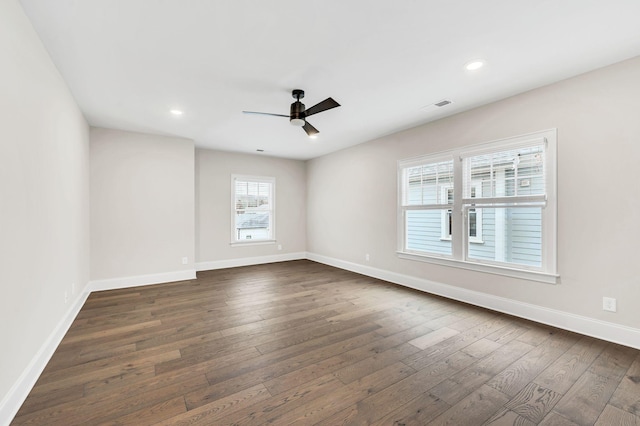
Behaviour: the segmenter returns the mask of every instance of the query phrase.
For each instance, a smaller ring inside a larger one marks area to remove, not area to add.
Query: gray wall
[[[118,279],[194,269],[194,195],[194,144],[191,140],[97,128],[91,128],[91,280]],[[188,264],[182,264],[182,257],[188,257]]]
[[[309,161],[307,179],[308,183],[307,252],[336,259],[430,280],[466,289],[624,325],[639,328],[636,302],[640,299],[640,281],[636,268],[636,247],[640,237],[638,222],[640,195],[637,185],[640,174],[635,164],[640,156],[640,83],[640,58],[636,58],[460,114]],[[551,285],[402,259],[396,257],[397,241],[397,160],[528,133],[550,128],[558,128],[558,261],[561,284]],[[618,313],[602,312],[602,296],[616,297],[618,301]],[[370,253],[370,262],[365,262],[365,253]]]
[[[89,128],[69,91],[16,0],[0,1],[0,324],[0,343],[0,402],[5,398],[43,346],[61,323],[87,283],[89,274]],[[4,405],[0,403],[0,419]],[[69,299],[65,304],[65,291]]]
[[[306,164],[302,161],[276,158],[259,155],[250,155],[202,149],[196,149],[196,230],[196,255],[198,263],[203,264],[235,259],[282,255],[304,252],[306,248]],[[276,181],[276,244],[237,246],[230,246],[232,221],[231,208],[231,174],[275,177]],[[282,245],[282,250],[277,249],[278,245]]]

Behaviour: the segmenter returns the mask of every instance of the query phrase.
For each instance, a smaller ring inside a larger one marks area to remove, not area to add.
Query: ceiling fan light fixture
[[[294,118],[290,119],[290,124],[296,126],[301,127],[305,125],[305,120],[300,118]]]

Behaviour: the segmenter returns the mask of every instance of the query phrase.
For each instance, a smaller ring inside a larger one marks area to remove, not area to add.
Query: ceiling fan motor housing
[[[305,105],[299,101],[297,101],[291,104],[290,113],[290,124],[298,126],[303,126],[305,123]]]

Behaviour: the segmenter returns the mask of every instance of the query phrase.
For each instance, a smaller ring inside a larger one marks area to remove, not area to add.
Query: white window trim
[[[557,271],[557,128],[514,137],[503,139],[439,153],[398,161],[398,219],[397,223],[398,247],[397,254],[399,258],[427,262],[447,266],[552,284],[557,284],[559,279]],[[514,149],[523,146],[529,146],[542,140],[546,144],[545,155],[545,186],[546,197],[531,197],[531,201],[519,196],[518,200],[503,198],[486,200],[472,199],[479,206],[484,202],[503,202],[510,204],[515,201],[537,203],[544,202],[542,220],[542,268],[532,268],[521,265],[506,265],[468,259],[468,243],[473,243],[468,236],[468,223],[465,209],[469,209],[470,199],[463,200],[461,191],[454,191],[454,199],[452,235],[452,257],[406,250],[405,220],[404,211],[408,209],[403,204],[403,169],[428,162],[436,162],[443,158],[459,157],[460,161],[454,161],[454,187],[462,188],[462,158],[498,150]],[[463,222],[461,227],[459,221]]]
[[[468,235],[469,243],[476,244],[484,244],[482,237],[482,226],[483,228],[482,219],[483,221],[482,210],[476,209],[476,236],[472,238],[469,234],[468,225],[468,209],[476,207],[474,201],[477,201],[476,198],[471,198],[473,206],[467,206],[464,211],[465,212],[464,217],[465,219],[466,235]],[[482,193],[482,182],[477,182],[472,184],[472,188],[476,189],[476,195],[478,192]]]
[[[451,235],[448,231],[449,225],[449,214],[453,215],[453,205],[449,205],[451,207],[441,211],[441,241],[451,241]],[[444,184],[440,186],[445,190],[441,192],[441,200],[440,200],[443,205],[448,205],[449,194],[448,195],[449,190],[453,191],[453,184]]]
[[[233,174],[231,176],[231,222],[230,227],[231,235],[230,244],[232,247],[239,246],[246,246],[257,245],[274,244],[277,242],[276,235],[276,181],[275,177],[271,177],[247,175]],[[237,180],[244,181],[271,183],[271,214],[270,219],[271,237],[266,239],[252,240],[237,240],[236,237],[235,221],[236,217],[235,190],[235,184]]]
[[[530,270],[510,268],[499,265],[493,265],[482,263],[475,263],[448,258],[443,256],[419,254],[405,251],[395,252],[399,258],[408,260],[417,261],[468,270],[522,279],[550,284],[557,284],[559,279],[559,275]]]

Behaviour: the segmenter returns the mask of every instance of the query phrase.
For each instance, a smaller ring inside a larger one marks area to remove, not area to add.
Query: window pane
[[[446,204],[448,199],[447,194],[445,191],[453,186],[453,160],[433,163],[412,167],[405,169],[404,178],[404,201],[405,205],[415,205]]]
[[[468,223],[469,231],[469,237],[476,238],[477,236],[477,214],[475,209],[469,209],[468,215],[469,225]]]
[[[260,211],[244,212],[238,211],[235,218],[236,238],[239,241],[269,239],[270,237],[270,212],[258,212]]]
[[[542,207],[526,207],[482,208],[475,207],[476,219],[483,221],[475,227],[482,226],[482,236],[483,244],[468,244],[468,255],[469,259],[485,260],[509,264],[542,267]]]
[[[447,210],[410,210],[406,211],[406,250],[423,252],[433,254],[440,254],[451,255],[451,241],[442,239],[442,223],[443,213],[448,218]]]
[[[273,238],[272,233],[272,204],[271,199],[273,191],[273,184],[269,182],[254,181],[246,180],[236,180],[234,185],[235,193],[235,205],[234,236],[236,241],[261,240],[269,239]]]
[[[464,195],[465,199],[473,196],[471,192],[474,185],[481,185],[483,193],[476,195],[478,198],[485,197],[519,196],[524,195],[541,195],[545,193],[544,172],[543,168],[544,146],[540,145],[533,147],[521,148],[474,156],[467,159]]]

